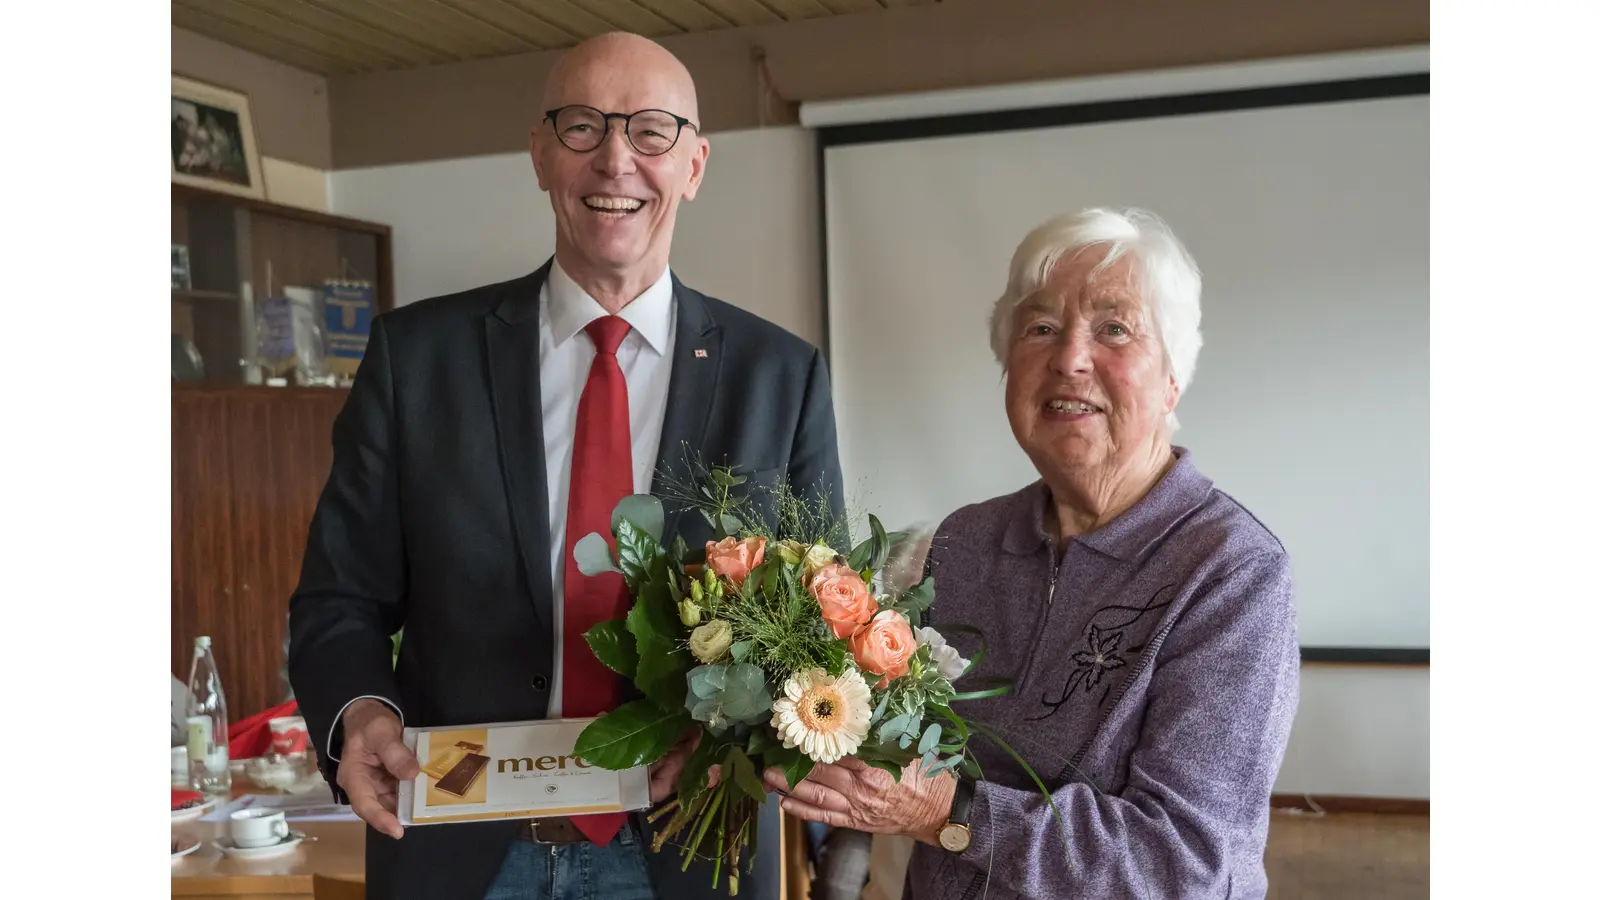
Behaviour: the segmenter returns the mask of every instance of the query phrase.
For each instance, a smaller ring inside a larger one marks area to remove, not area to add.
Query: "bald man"
[[[618,584],[577,574],[570,547],[589,531],[608,532],[610,511],[623,494],[660,490],[657,471],[685,472],[689,455],[740,466],[754,488],[781,484],[824,498],[842,518],[843,500],[828,375],[817,349],[763,320],[684,285],[668,265],[678,207],[698,192],[709,158],[691,77],[661,46],[634,35],[605,35],[573,48],[553,68],[529,142],[534,173],[555,214],[554,254],[525,277],[407,305],[374,320],[364,360],[333,433],[334,462],[310,529],[300,584],[291,600],[289,667],[294,691],[318,747],[324,776],[367,823],[367,896],[375,900],[712,898],[710,867],[697,865],[681,873],[677,853],[648,853],[649,828],[640,815],[447,824],[402,829],[394,813],[396,780],[415,778],[419,764],[401,742],[402,726],[444,726],[597,715],[623,702],[630,690],[594,660],[581,635],[592,623],[621,616],[629,604]],[[776,803],[763,813],[754,875],[741,880],[740,896],[766,900],[778,896]],[[687,752],[679,750],[651,768],[652,800],[670,797]],[[710,536],[704,522],[669,506],[665,530],[698,547]],[[396,662],[389,638],[404,627]],[[769,491],[754,494],[774,519]]]

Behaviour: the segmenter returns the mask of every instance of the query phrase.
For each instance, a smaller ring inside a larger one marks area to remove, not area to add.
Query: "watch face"
[[[958,853],[966,850],[970,844],[970,832],[968,828],[958,825],[947,825],[940,831],[939,838],[940,844],[947,850]]]

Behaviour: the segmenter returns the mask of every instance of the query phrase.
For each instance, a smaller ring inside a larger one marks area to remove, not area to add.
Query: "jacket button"
[[[547,691],[549,686],[548,679],[542,674],[536,674],[532,681],[532,688],[536,691],[541,693]]]

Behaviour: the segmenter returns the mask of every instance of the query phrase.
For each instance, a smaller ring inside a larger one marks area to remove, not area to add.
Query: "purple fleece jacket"
[[[973,900],[986,895],[991,900],[1019,897],[1262,900],[1267,888],[1263,861],[1271,790],[1282,760],[1298,700],[1298,652],[1290,562],[1280,542],[1241,505],[1217,489],[1195,468],[1187,450],[1177,447],[1178,461],[1139,504],[1101,529],[1070,541],[1062,554],[1044,527],[1049,491],[1043,483],[957,511],[943,522],[928,555],[937,594],[929,625],[967,624],[983,631],[988,655],[956,688],[969,691],[984,678],[1012,678],[1015,689],[1007,696],[955,704],[962,717],[993,727],[1045,782],[1066,823],[1064,830],[1030,778],[1008,754],[984,738],[971,743],[985,772],[971,808],[972,845],[960,855],[919,843],[910,863],[905,895],[916,900]],[[977,639],[953,632],[945,636],[970,659]]]

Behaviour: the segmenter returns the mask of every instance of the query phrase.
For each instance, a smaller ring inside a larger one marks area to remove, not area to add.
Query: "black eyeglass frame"
[[[603,146],[610,131],[611,119],[621,119],[623,123],[623,134],[632,149],[642,155],[651,157],[664,155],[671,152],[681,138],[684,127],[694,128],[698,134],[698,125],[686,118],[666,110],[658,109],[645,109],[626,114],[615,112],[607,113],[586,104],[570,104],[546,111],[544,119],[549,121],[557,139],[570,151],[580,153],[593,152]],[[587,149],[577,149],[567,143],[556,124],[557,116],[568,109],[587,109],[602,117],[605,128],[605,132],[595,146]],[[658,153],[650,153],[641,149],[634,141],[630,130],[632,117],[645,113],[658,113],[671,117],[678,124],[678,129],[671,143]]]

